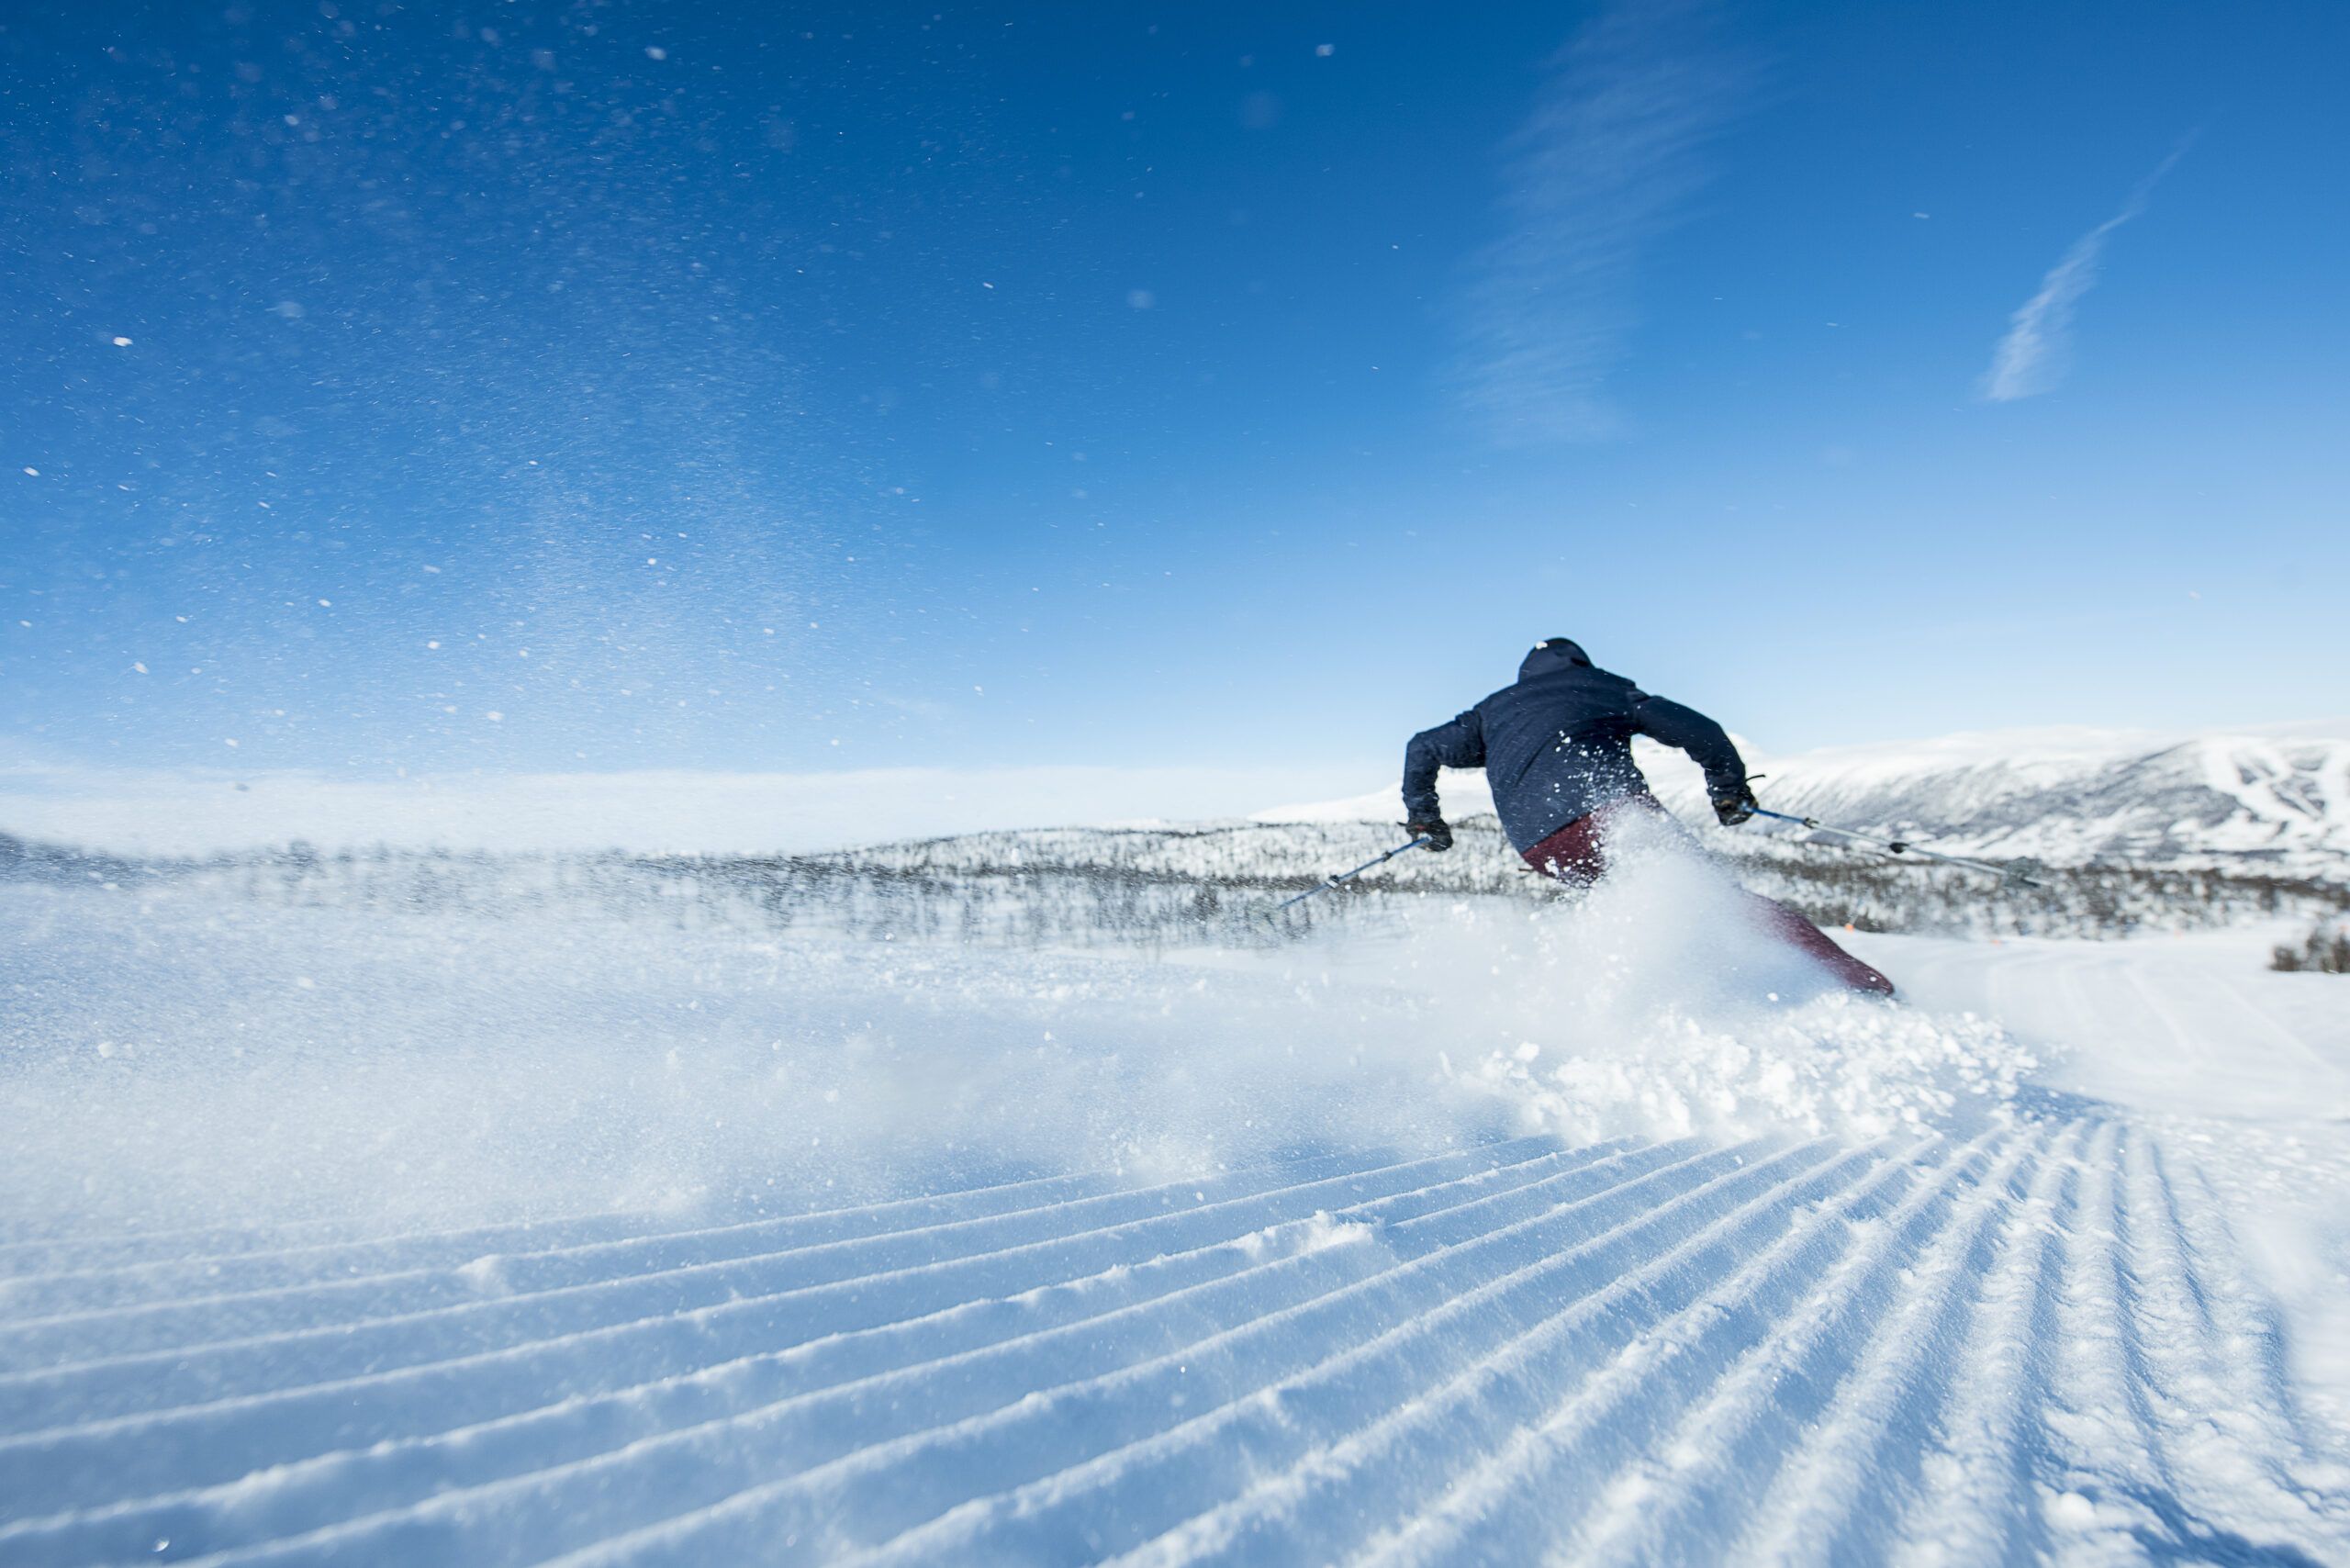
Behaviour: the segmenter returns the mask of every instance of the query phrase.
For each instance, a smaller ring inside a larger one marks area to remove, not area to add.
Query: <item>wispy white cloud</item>
[[[2137,184],[2120,210],[2074,242],[2045,276],[2039,290],[2013,314],[1979,387],[1986,401],[2010,401],[2048,392],[2061,382],[2071,363],[2071,325],[2076,306],[2098,278],[2105,248],[2112,233],[2143,213],[2154,187],[2188,150],[2184,141],[2148,175]]]
[[[1523,446],[1609,439],[1623,426],[1606,389],[1637,321],[1636,270],[1656,240],[1681,219],[1709,173],[1703,151],[1744,98],[1745,69],[1717,41],[1716,7],[1701,0],[1618,0],[1583,27],[1555,57],[1534,113],[1505,147],[1505,235],[1480,252],[1461,304],[1458,392],[1469,415],[1499,444]]]

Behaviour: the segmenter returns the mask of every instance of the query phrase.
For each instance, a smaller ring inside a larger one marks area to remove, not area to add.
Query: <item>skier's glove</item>
[[[1434,852],[1442,852],[1449,849],[1454,843],[1451,828],[1440,819],[1415,821],[1403,824],[1407,832],[1416,837],[1425,837],[1427,841],[1426,847]]]
[[[1711,803],[1720,823],[1726,827],[1739,825],[1750,820],[1760,806],[1750,788],[1740,785],[1734,791],[1714,798]]]

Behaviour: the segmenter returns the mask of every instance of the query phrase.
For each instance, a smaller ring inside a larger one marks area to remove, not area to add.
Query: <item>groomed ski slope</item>
[[[1852,940],[1911,989],[1907,1007],[1793,996],[1761,958],[1710,996],[1638,908],[1602,902],[1538,915],[1432,903],[1397,937],[1168,962],[696,936],[651,925],[259,914],[40,898],[11,905],[20,1042],[0,1090],[27,1156],[8,1167],[0,1258],[0,1562],[712,1563],[824,1562],[2350,1562],[2341,1272],[2350,1041],[2335,978],[2263,973],[2261,935],[2122,944]],[[1998,1002],[2018,1036],[1967,1016]]]
[[[2298,1414],[2274,1323],[2196,1166],[2120,1119],[2058,1114],[1968,1138],[1617,1141],[1572,1149],[1529,1138],[1433,1158],[1326,1157],[1168,1187],[1060,1178],[730,1226],[679,1227],[622,1214],[543,1226],[334,1240],[213,1233],[11,1248],[0,1467],[10,1478],[0,1558],[11,1563],[405,1562],[1539,1561],[2344,1561],[2344,1475]]]

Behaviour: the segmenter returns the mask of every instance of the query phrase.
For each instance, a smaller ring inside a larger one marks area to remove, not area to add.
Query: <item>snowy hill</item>
[[[621,1213],[536,1227],[341,1238],[207,1237],[121,1251],[55,1247],[21,1259],[20,1316],[0,1327],[18,1423],[0,1443],[39,1502],[0,1529],[13,1561],[788,1562],[1396,1562],[1882,1561],[1898,1551],[1991,1564],[2063,1542],[2111,1562],[2229,1536],[2253,1549],[2221,1561],[2308,1562],[2350,1546],[2323,1447],[2227,1349],[2269,1333],[2210,1202],[2134,1128],[2085,1118],[1975,1137],[1561,1146],[1538,1137],[1415,1159],[1358,1153],[1150,1186],[1062,1178],[733,1225]]]
[[[42,937],[10,957],[16,1050],[0,1112],[26,1144],[0,1170],[0,1562],[1207,1563],[2350,1562],[2339,1308],[2350,1050],[2326,977],[2262,974],[2249,937],[2013,950],[1875,937],[1867,955],[1944,993],[1940,1014],[1787,993],[1692,991],[1679,949],[1627,940],[1628,909],[1476,915],[1427,901],[1398,940],[1173,963],[693,931],[670,919],[204,907],[25,884],[0,889],[0,918]],[[2066,1022],[2069,1064],[2050,1068],[1976,1011],[2007,992]]]
[[[1906,1006],[1858,1001],[1736,917],[1741,901],[1703,861],[1631,872],[1575,901],[1511,867],[1490,823],[1279,935],[1233,916],[1395,834],[1341,821],[977,834],[805,857],[275,852],[163,862],[0,843],[0,1122],[16,1140],[0,1169],[0,1562],[2350,1562],[2349,1048],[2338,977],[2266,971],[2266,930],[2093,944],[1843,935],[1915,994]],[[2095,867],[2063,879],[2081,929],[2263,912],[2254,877]],[[1810,862],[1927,926],[1994,910],[1995,881],[1722,834],[1793,878]]]
[[[2288,875],[2340,877],[2350,863],[2350,723],[2221,732],[2186,737],[2098,730],[2027,730],[1825,749],[1783,756],[1746,751],[1766,806],[1849,826],[1918,834],[1956,853],[2074,865],[2094,862],[2256,867]],[[1392,788],[1359,797],[1259,813],[1264,822],[1394,821],[1400,808]],[[1670,803],[1688,814],[1703,814],[1701,782],[1684,758],[1642,743],[1641,762]],[[1449,815],[1462,817],[1492,811],[1481,774],[1466,774],[1443,780]]]

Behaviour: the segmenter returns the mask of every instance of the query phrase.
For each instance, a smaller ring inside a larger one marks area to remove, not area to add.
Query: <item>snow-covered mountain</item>
[[[2318,731],[2174,737],[2076,732],[1972,736],[1771,757],[1749,746],[1768,804],[1847,826],[1907,834],[1940,850],[2070,868],[2038,886],[1942,870],[1778,823],[1714,828],[1694,767],[1678,754],[1651,748],[1642,761],[1662,794],[1752,888],[1828,923],[1877,930],[2090,936],[2334,916],[2350,892],[2350,746]],[[1079,946],[1222,942],[1234,918],[1396,845],[1399,805],[1385,792],[1241,818],[1147,826],[1029,828],[903,839],[819,853],[644,854],[280,845],[232,854],[161,858],[0,836],[0,883],[23,881],[304,907],[530,909],[555,906],[637,916],[655,907],[756,930],[804,922],[849,934]],[[1547,892],[1503,843],[1480,772],[1445,779],[1447,811],[1462,826],[1460,853],[1397,858],[1361,883],[1360,891],[1541,898]],[[1341,900],[1305,913],[1337,919]]]
[[[2178,734],[2077,729],[1997,732],[1824,749],[1781,756],[1746,749],[1766,806],[1848,826],[1915,834],[1953,852],[2075,865],[2097,861],[2177,865],[2224,865],[2298,875],[2339,876],[2350,862],[2350,722]],[[1263,812],[1262,822],[1393,821],[1399,809],[1393,789],[1351,799]],[[1671,805],[1702,814],[1701,780],[1683,757],[1643,742],[1642,763]],[[1442,784],[1449,814],[1460,819],[1492,811],[1482,774],[1448,775]]]

